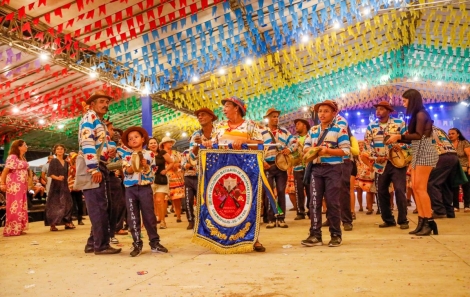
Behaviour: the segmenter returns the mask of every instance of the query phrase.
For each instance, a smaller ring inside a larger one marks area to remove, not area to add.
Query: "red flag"
[[[46,21],[46,22],[50,24],[50,13],[46,13],[44,16],[44,17]]]
[[[106,41],[102,41],[101,43],[100,41],[100,46],[101,50],[106,49],[107,45]]]
[[[38,19],[40,18],[35,18],[34,20],[33,18],[33,23],[34,25],[38,25],[40,20]]]
[[[69,43],[73,40],[72,39],[70,32],[68,35],[67,33],[64,37],[64,40],[68,43]]]
[[[181,18],[185,18],[186,16],[186,12],[185,8],[181,8],[180,10],[179,8],[179,13]]]
[[[161,26],[165,25],[166,21],[165,20],[165,16],[159,18],[160,24]]]
[[[151,22],[150,20],[150,28],[152,31],[156,29],[157,28],[156,23],[153,19]]]
[[[39,0],[38,8],[39,7],[42,5],[46,6],[46,0]]]
[[[74,37],[76,38],[80,37],[81,33],[81,29],[77,29],[74,33]]]
[[[190,9],[192,14],[196,14],[197,12],[197,5],[198,4],[194,3],[190,5]]]
[[[25,7],[23,6],[19,8],[18,11],[18,15],[19,19],[21,19],[26,15],[25,12]]]
[[[57,27],[57,31],[59,34],[62,33],[63,29],[63,23],[59,24]]]
[[[121,43],[127,42],[127,37],[126,33],[121,33],[120,35],[121,39],[120,37],[121,40]]]
[[[147,17],[150,21],[150,19],[155,19],[155,16],[153,10],[149,10],[148,12],[147,10]]]
[[[135,29],[130,29],[129,34],[130,32],[130,37],[133,38],[137,38],[137,35]]]
[[[76,2],[78,10],[78,11],[82,11],[80,10],[84,9],[84,7],[83,0],[77,0]]]
[[[101,20],[99,20],[95,22],[95,29],[101,29]]]
[[[157,7],[158,15],[159,16],[161,16],[163,9],[163,5],[161,5]]]
[[[75,19],[70,19],[67,23],[66,28],[71,27],[73,26],[74,20]]]
[[[117,41],[115,37],[112,37],[110,38],[111,46],[113,46],[117,45]]]
[[[90,41],[91,37],[92,36],[86,36],[84,39],[84,43],[88,43]]]
[[[14,15],[14,13],[11,13],[9,14],[5,17],[6,22],[7,21],[11,21],[13,19]]]
[[[187,6],[186,1],[187,0],[180,0],[180,8],[186,7]]]
[[[100,39],[102,31],[98,31],[95,35],[95,40],[96,40]]]
[[[35,2],[31,3],[28,5],[28,10],[30,11],[34,8]]]
[[[54,12],[55,17],[56,16],[60,16],[58,17],[62,18],[62,12],[60,7],[58,8],[56,8]]]
[[[144,24],[143,17],[143,15],[141,14],[139,15],[137,15],[136,18],[138,25],[140,25]]]
[[[107,29],[106,27],[107,37],[114,36],[113,28],[112,27],[108,27]]]
[[[85,33],[89,33],[91,30],[92,25],[90,24],[86,26],[85,27]]]
[[[138,3],[139,9],[141,10],[145,9],[143,7],[143,2],[145,1],[142,1]]]
[[[99,15],[103,14],[106,15],[106,7],[105,5],[101,5],[100,7],[99,5]]]
[[[148,9],[154,6],[154,0],[147,0],[147,7],[146,8]]]
[[[142,34],[143,30],[144,32],[145,26],[146,25],[142,25],[139,27],[140,33],[138,34]]]
[[[170,12],[168,15],[170,23],[171,22],[174,20],[175,20],[175,13],[174,12]]]
[[[32,35],[31,27],[29,22],[27,22],[23,24],[22,28],[22,32],[28,31],[26,32],[28,32]]]
[[[45,40],[44,39],[44,32],[40,32],[36,34],[35,37],[37,39],[41,41]]]
[[[132,17],[133,15],[133,11],[132,6],[126,8],[126,13],[127,17]]]
[[[78,20],[83,20],[85,16],[85,14],[81,14],[78,16]]]
[[[131,19],[128,19],[127,22],[128,28],[130,29],[135,27],[134,24],[132,17]]]
[[[119,11],[115,14],[115,22],[117,22],[122,21],[122,13],[123,12]]]
[[[202,10],[203,10],[208,7],[208,1],[206,0],[201,0],[201,4]]]
[[[86,19],[93,19],[94,17],[94,10],[90,10],[86,15]]]
[[[116,23],[116,28],[118,33],[122,32],[121,31],[121,29],[122,23],[118,23],[117,25]]]
[[[107,16],[105,19],[108,26],[112,26],[113,22],[112,24],[112,17],[111,16]]]
[[[174,9],[176,9],[176,5],[175,0],[172,0],[169,2],[170,4],[173,8]]]

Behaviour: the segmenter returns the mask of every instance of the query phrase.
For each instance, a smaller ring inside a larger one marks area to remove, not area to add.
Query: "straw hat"
[[[169,137],[166,136],[164,137],[163,138],[159,145],[161,150],[163,148],[163,144],[168,142],[172,142],[173,144],[176,143],[176,140],[173,139]]]

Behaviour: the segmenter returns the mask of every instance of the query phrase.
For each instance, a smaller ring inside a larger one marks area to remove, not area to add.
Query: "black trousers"
[[[297,208],[297,214],[304,215],[308,212],[309,207],[311,198],[310,190],[309,186],[304,185],[303,180],[305,172],[305,170],[301,170],[303,171],[295,171],[293,172],[294,176],[295,192],[296,196]],[[305,205],[307,205],[307,209],[306,210]],[[304,192],[305,189],[305,194]]]
[[[115,176],[114,173],[110,173],[110,194],[109,204],[110,236],[114,237],[116,230],[121,230],[117,228],[118,222],[124,211],[125,211],[126,207],[123,188],[122,186],[122,182],[120,178]]]
[[[128,219],[127,221],[130,226],[131,233],[134,243],[133,242],[134,247],[142,248],[143,244],[140,237],[141,229],[141,213],[142,215],[142,219],[149,238],[149,243],[151,247],[160,242],[160,238],[157,232],[157,222],[154,210],[153,193],[150,185],[141,186],[138,185],[125,188],[126,205],[128,214]]]
[[[197,195],[198,181],[198,177],[196,176],[185,176],[184,179],[185,183],[186,205],[186,215],[188,222],[194,222],[195,217],[194,212],[194,200]]]
[[[342,181],[342,185],[340,197],[341,215],[341,220],[344,224],[349,223],[347,224],[352,224],[352,216],[350,202],[350,179],[354,164],[351,160],[345,160],[342,166],[342,176],[341,174]]]
[[[274,182],[276,187],[277,193],[277,200],[280,207],[283,213],[282,215],[278,215],[277,219],[281,220],[285,220],[286,206],[286,202],[285,191],[287,184],[287,178],[288,180],[287,172],[281,170],[273,163],[270,168],[266,172],[267,179],[270,186],[274,191]],[[269,201],[267,201],[267,197],[265,194],[265,205],[268,205],[268,217],[269,221],[275,221],[276,219],[270,205]]]
[[[310,231],[310,235],[319,238],[322,236],[322,232],[321,228],[322,222],[322,201],[324,196],[327,206],[326,218],[330,221],[329,229],[331,236],[342,236],[340,213],[340,197],[341,187],[343,186],[341,177],[342,171],[342,164],[337,164],[335,165],[314,165],[312,171],[311,182],[310,186],[311,190],[311,202],[309,207],[311,224]]]
[[[407,214],[407,205],[405,189],[406,189],[406,175],[407,167],[401,168],[396,167],[388,161],[382,174],[376,174],[375,179],[382,220],[386,223],[391,224],[403,224],[408,223]],[[389,187],[392,182],[394,186],[396,200],[396,204],[398,209],[398,217],[396,222],[391,210]]]
[[[78,222],[81,222],[83,218],[83,192],[81,191],[71,191],[72,200],[73,202],[74,212],[76,212],[76,214]]]
[[[100,171],[103,176],[102,182],[101,182],[99,187],[94,189],[83,190],[88,213],[92,225],[90,235],[87,241],[87,246],[94,247],[94,251],[101,251],[107,249],[109,246],[110,239],[109,228],[108,201],[110,195],[109,182],[109,172],[105,165],[100,164]]]
[[[453,153],[440,154],[437,165],[431,172],[427,186],[427,190],[431,200],[433,212],[439,215],[444,215],[455,216],[453,205],[453,194],[450,186],[457,172],[458,166],[460,166],[457,154]]]

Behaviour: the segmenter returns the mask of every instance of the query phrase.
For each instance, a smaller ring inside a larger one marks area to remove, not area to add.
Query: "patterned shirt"
[[[202,141],[208,141],[213,139],[215,135],[215,127],[213,126],[212,128],[211,137],[208,139],[205,137],[203,132],[202,129],[195,131],[192,135],[190,140],[189,149],[189,158],[196,161],[196,163],[198,159],[197,155],[194,154],[193,149],[194,147],[198,145],[195,141],[195,137],[200,136]]]
[[[197,176],[197,165],[195,165],[193,166],[190,162],[190,149],[188,149],[184,151],[182,155],[181,165],[184,172],[184,176]],[[186,164],[188,164],[188,163],[192,166],[188,169],[186,169]]]
[[[297,151],[299,153],[300,157],[301,158],[303,154],[304,153],[302,153],[305,141],[306,138],[308,134],[303,136],[297,135],[293,136],[293,142],[292,140],[293,146],[292,145],[293,152]],[[294,171],[301,171],[305,170],[306,164],[302,163],[304,162],[302,160],[301,163],[293,168]]]
[[[378,120],[368,125],[364,138],[365,146],[365,150],[373,157],[383,157],[388,158],[389,150],[393,148],[393,144],[388,145],[384,144],[384,138],[389,135],[404,135],[406,131],[405,123],[403,120],[391,117],[390,116],[388,122],[385,124],[380,123]],[[380,174],[383,172],[387,163],[387,159],[386,161],[381,163],[375,162],[374,165],[374,171]],[[407,150],[411,147],[406,144],[401,144],[401,148]]]
[[[346,129],[347,132],[348,127],[348,123],[346,119],[338,113],[335,118],[334,121],[334,122],[342,128]],[[343,159],[346,160],[350,160],[351,158],[350,154],[343,156]],[[349,137],[349,132],[348,134],[348,139]]]
[[[324,131],[321,127],[321,124],[314,126],[309,130],[308,135],[305,141],[304,148],[307,148],[320,146],[324,146],[331,149],[341,149],[346,155],[350,154],[350,143],[348,134],[346,129],[341,127],[333,121],[330,125],[328,129],[327,134],[324,138],[323,142],[320,144],[317,143],[319,139]],[[339,164],[343,163],[343,156],[322,155],[312,161],[315,164],[323,163],[332,164]]]
[[[132,155],[134,151],[132,149],[128,149],[123,151],[122,156],[122,161],[124,176],[124,186],[129,187],[137,185],[149,185],[153,183],[154,179],[154,175],[156,170],[155,161],[155,153],[149,150],[142,150],[143,157],[146,161],[146,164],[150,167],[147,171],[139,173],[140,172],[135,172],[131,174],[127,174],[126,169],[127,168],[131,167],[131,161]]]
[[[293,142],[294,138],[288,130],[283,127],[280,127],[273,132],[271,129],[272,137],[268,130],[263,132],[264,144],[274,144],[272,143],[282,144],[279,146],[267,146],[265,149],[265,161],[270,162],[274,162],[277,154],[284,149],[287,148],[293,153]],[[273,135],[275,140],[273,142]]]
[[[433,125],[433,140],[432,138],[433,144],[434,144],[436,145],[436,149],[439,155],[449,153],[457,153],[455,149],[452,144],[448,138],[446,133],[441,129]]]
[[[100,170],[99,169],[98,161],[107,162],[109,158],[108,155],[108,150],[116,148],[116,144],[112,141],[105,125],[93,110],[88,110],[80,121],[79,128],[79,145],[85,157],[85,161],[88,168],[88,172],[93,173]],[[98,160],[96,154],[103,141],[105,141],[100,156],[100,160]]]
[[[242,124],[235,128],[230,128],[227,120],[225,120],[216,125],[214,134],[212,140],[219,145],[224,144],[230,144],[237,140],[243,141],[250,140],[264,141],[264,143],[271,140],[270,139],[269,133],[253,121],[249,120],[245,120]]]

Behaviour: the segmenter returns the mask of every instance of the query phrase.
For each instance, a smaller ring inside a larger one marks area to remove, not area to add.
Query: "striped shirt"
[[[334,122],[342,128],[346,129],[347,132],[348,127],[348,123],[346,119],[338,113],[335,118],[334,121]],[[350,154],[343,156],[343,160],[350,160],[351,158]],[[348,140],[349,138],[349,132],[348,134]]]
[[[308,134],[303,136],[297,135],[293,136],[293,142],[292,140],[293,146],[293,151],[298,151],[300,155],[301,158],[303,149],[305,141],[305,140]],[[302,163],[304,162],[302,160],[301,163],[293,168],[294,171],[301,171],[305,170],[306,164]]]
[[[190,162],[190,149],[186,149],[182,154],[182,158],[181,163],[182,169],[184,172],[184,176],[197,176],[197,166],[193,166]],[[188,169],[186,169],[186,164],[188,164],[188,163],[192,166]]]
[[[389,117],[388,123],[380,123],[378,120],[368,125],[364,138],[365,146],[365,150],[373,157],[383,157],[388,158],[389,150],[393,148],[393,144],[387,145],[384,142],[384,138],[389,135],[404,135],[406,131],[405,123],[403,120],[391,117]],[[387,163],[387,161],[379,163],[377,162],[374,163],[374,171],[380,174],[383,172]],[[408,144],[400,144],[401,148],[405,150],[411,149]]]
[[[448,138],[446,133],[441,129],[433,125],[433,137],[432,141],[435,146],[437,151],[439,155],[449,153],[457,153],[455,149],[452,144]]]
[[[305,141],[304,148],[307,148],[320,146],[324,146],[331,149],[342,149],[345,155],[350,154],[350,143],[348,134],[346,129],[341,127],[333,121],[328,128],[327,134],[324,138],[323,142],[320,144],[317,143],[324,130],[321,129],[321,124],[314,126],[309,130],[308,135]],[[343,156],[323,155],[313,160],[314,164],[326,163],[327,164],[339,164],[343,163]]]
[[[286,148],[293,152],[293,142],[294,138],[288,130],[283,127],[278,127],[275,131],[271,130],[272,137],[268,130],[264,131],[263,134],[264,144],[274,144],[272,143],[282,144],[279,146],[267,146],[265,149],[265,161],[270,162],[274,162],[276,157],[279,152]],[[272,139],[274,135],[274,140]]]
[[[78,136],[80,150],[85,157],[85,162],[88,168],[88,172],[93,173],[99,171],[99,161],[107,162],[109,158],[108,155],[108,150],[116,148],[116,144],[112,141],[105,125],[93,110],[88,110],[79,123],[79,132]],[[101,151],[100,160],[98,160],[96,155],[98,150],[103,142],[105,142]]]
[[[189,149],[189,154],[188,158],[197,161],[198,159],[197,155],[194,154],[193,149],[194,147],[198,145],[195,141],[196,136],[200,136],[202,141],[208,141],[214,139],[215,135],[215,128],[213,125],[210,139],[208,139],[205,137],[203,132],[202,129],[195,131],[192,135],[190,140]]]
[[[123,151],[122,158],[122,162],[124,174],[124,183],[123,181],[125,187],[129,187],[137,185],[151,185],[154,181],[154,174],[156,170],[155,161],[155,153],[149,150],[142,150],[142,153],[147,165],[149,166],[149,170],[145,172],[135,172],[131,174],[126,174],[126,168],[131,167],[131,160],[133,152],[132,149],[128,149]]]

